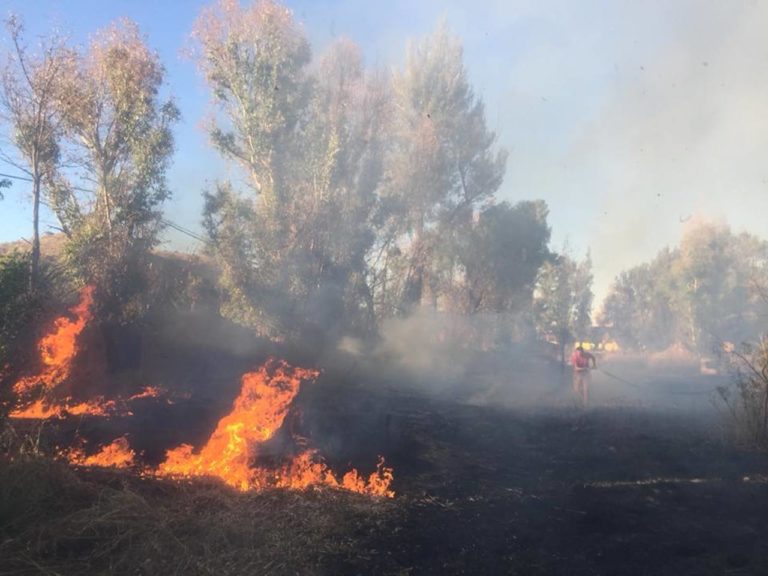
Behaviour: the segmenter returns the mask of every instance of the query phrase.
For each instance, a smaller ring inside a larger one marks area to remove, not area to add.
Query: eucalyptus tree
[[[400,254],[407,262],[398,266],[405,275],[389,283],[395,290],[399,289],[403,308],[426,301],[437,304],[437,271],[431,269],[436,247],[449,234],[466,232],[476,210],[491,199],[502,183],[507,156],[505,150],[496,150],[496,136],[486,126],[484,104],[471,87],[463,60],[461,41],[442,24],[431,35],[409,46],[404,67],[395,72],[393,80],[394,117],[393,122],[393,143],[387,165],[385,196],[392,209],[392,232]]]
[[[649,262],[630,268],[619,275],[612,286],[603,305],[602,320],[624,344],[662,350],[675,342],[692,349],[707,354],[724,342],[756,341],[764,329],[764,319],[768,310],[768,300],[765,296],[768,283],[768,242],[748,233],[735,234],[728,226],[702,222],[688,229],[677,247],[663,249]]]
[[[174,150],[172,127],[180,115],[172,100],[162,98],[160,93],[164,85],[164,69],[157,54],[148,47],[136,24],[128,20],[122,20],[97,33],[84,53],[78,53],[65,72],[59,104],[67,144],[77,165],[77,171],[59,175],[51,187],[51,204],[69,238],[68,253],[87,281],[95,283],[106,297],[123,310],[132,293],[138,293],[143,268],[149,251],[156,243],[161,224],[160,206],[170,195],[165,176]]]
[[[39,231],[39,211],[45,184],[56,176],[61,157],[60,142],[62,136],[61,117],[58,101],[61,94],[63,72],[69,64],[73,56],[61,37],[54,35],[44,38],[38,52],[30,52],[24,41],[24,27],[18,18],[12,16],[5,22],[11,47],[0,77],[0,108],[10,147],[4,147],[0,152],[2,159],[26,175],[32,183],[32,226],[33,230],[29,280],[29,291],[36,291],[39,275],[40,246]]]
[[[367,258],[373,247],[378,229],[379,196],[385,161],[388,124],[391,113],[388,78],[379,72],[365,70],[360,49],[352,41],[342,38],[331,44],[318,60],[313,73],[313,88],[307,123],[302,133],[302,151],[292,172],[297,176],[294,187],[297,199],[294,218],[303,222],[304,237],[298,239],[308,257],[305,274],[309,282],[320,287],[320,309],[326,314],[334,314],[344,321],[347,327],[369,332],[375,325],[373,298],[368,281]]]
[[[244,174],[247,191],[239,191],[229,183],[219,183],[214,190],[205,192],[204,222],[222,270],[222,284],[227,297],[223,310],[237,320],[267,332],[279,329],[280,320],[290,312],[283,296],[290,292],[297,279],[290,253],[298,227],[290,217],[291,196],[289,166],[299,148],[298,125],[308,108],[309,86],[306,67],[310,59],[310,49],[306,37],[287,9],[271,1],[260,1],[243,8],[237,1],[222,0],[203,10],[194,25],[193,36],[197,43],[195,59],[211,90],[215,112],[207,126],[214,147]]]
[[[204,221],[222,271],[222,284],[227,298],[223,308],[228,315],[261,331],[281,335],[313,326],[324,328],[340,319],[343,324],[360,323],[370,328],[372,316],[371,296],[366,281],[366,257],[374,238],[372,226],[384,156],[384,130],[388,112],[386,80],[377,74],[366,72],[359,49],[348,39],[337,40],[314,64],[304,32],[287,9],[269,0],[262,0],[245,6],[224,0],[203,10],[192,33],[197,42],[196,61],[211,90],[215,111],[208,124],[212,145],[244,176],[242,189],[227,181],[207,192]]]
[[[527,312],[531,308],[533,292],[540,268],[550,257],[548,246],[551,231],[547,223],[548,208],[544,201],[523,201],[513,206],[505,202],[489,207],[481,213],[458,251],[461,268],[461,303],[458,308],[468,314],[483,312]]]

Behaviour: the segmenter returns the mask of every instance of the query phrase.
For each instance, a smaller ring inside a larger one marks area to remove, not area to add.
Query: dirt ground
[[[601,390],[593,407],[581,408],[567,378],[560,382],[562,403],[548,408],[505,406],[497,400],[479,407],[449,400],[383,393],[372,405],[389,406],[389,436],[380,448],[397,471],[395,487],[403,516],[369,543],[386,562],[369,564],[370,573],[459,574],[683,575],[768,573],[768,546],[762,536],[768,529],[768,461],[763,454],[738,449],[724,442],[713,414],[702,401],[692,410],[689,399],[661,410],[659,388],[680,391],[682,382],[661,379],[640,384],[633,399],[623,389]],[[334,426],[356,429],[363,427],[351,420]],[[344,401],[358,407],[362,401],[347,393]],[[321,407],[327,414],[341,408]],[[554,384],[546,395],[557,396]],[[319,437],[335,437],[326,430]],[[647,396],[642,387],[653,389]]]
[[[441,384],[439,375],[421,379],[403,372],[376,372],[377,366],[361,367],[355,363],[325,372],[318,382],[302,390],[288,426],[321,452],[334,469],[341,471],[353,465],[368,473],[381,453],[395,470],[395,498],[359,509],[360,496],[322,496],[323,490],[305,495],[314,511],[329,505],[329,513],[357,507],[327,532],[318,531],[300,547],[307,556],[299,563],[264,563],[260,574],[367,574],[408,575],[430,574],[709,575],[768,574],[768,461],[766,455],[726,442],[712,401],[714,388],[723,381],[672,370],[652,370],[622,362],[601,362],[602,372],[594,372],[588,402],[572,390],[570,375],[545,361],[514,372],[505,361],[486,358],[467,364],[462,376]],[[132,445],[149,462],[160,460],[164,449],[185,441],[201,445],[237,392],[237,381],[221,373],[219,393],[203,402],[190,398],[170,405],[150,398],[128,419],[64,421],[49,427],[49,434],[61,440],[75,431],[96,443],[127,432]],[[246,519],[250,505],[264,510],[264,501],[254,497],[230,506]],[[297,509],[284,498],[270,496],[275,516]],[[297,549],[288,530],[272,553]],[[236,538],[222,543],[233,557],[245,543]],[[135,490],[155,493],[143,479]],[[90,481],[103,482],[91,472],[80,471]],[[269,533],[269,525],[254,528]],[[166,507],[174,501],[163,496]]]

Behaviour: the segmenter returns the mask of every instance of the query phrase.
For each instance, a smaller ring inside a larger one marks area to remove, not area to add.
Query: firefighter
[[[582,406],[586,407],[588,400],[588,392],[590,380],[590,363],[592,364],[592,368],[596,368],[596,359],[594,355],[584,350],[583,346],[579,344],[574,351],[571,357],[571,362],[573,369],[573,387],[574,391],[579,398]]]

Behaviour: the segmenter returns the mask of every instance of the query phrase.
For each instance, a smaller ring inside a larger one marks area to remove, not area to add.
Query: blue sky
[[[305,28],[316,54],[336,36],[348,36],[361,45],[369,65],[396,66],[402,61],[407,40],[430,32],[441,17],[463,38],[467,68],[477,93],[486,101],[488,122],[510,154],[501,200],[544,198],[550,206],[554,249],[566,244],[577,257],[591,249],[595,270],[595,290],[601,297],[618,271],[647,259],[664,246],[677,243],[686,225],[680,221],[717,220],[763,236],[768,204],[768,44],[763,27],[768,20],[768,0],[482,0],[393,0],[381,3],[344,0],[287,1]],[[166,217],[192,229],[200,226],[200,192],[207,182],[228,172],[210,148],[199,124],[208,107],[208,94],[192,63],[180,55],[203,1],[0,0],[1,13],[15,12],[24,18],[31,37],[58,27],[83,44],[93,32],[124,15],[136,21],[165,64],[170,88],[184,116],[176,131],[177,155],[168,179],[175,196],[166,206]],[[30,204],[23,185],[16,184],[0,204],[0,241],[29,237]],[[168,248],[195,249],[195,241],[168,233]]]

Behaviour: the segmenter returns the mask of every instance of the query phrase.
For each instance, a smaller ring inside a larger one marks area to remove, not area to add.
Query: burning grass
[[[374,496],[394,497],[394,492],[390,488],[394,473],[380,457],[375,471],[365,478],[352,468],[338,478],[315,450],[304,450],[296,454],[287,454],[279,466],[270,468],[255,466],[262,445],[273,438],[281,427],[303,383],[315,381],[320,371],[291,366],[286,362],[271,358],[257,370],[243,375],[241,389],[229,414],[222,418],[206,443],[197,451],[191,444],[182,444],[168,451],[164,462],[157,468],[145,472],[179,479],[197,476],[214,477],[241,491],[274,487],[303,489],[312,485],[324,485]],[[126,399],[93,398],[76,404],[71,398],[61,399],[50,393],[69,379],[72,364],[79,351],[78,339],[90,320],[93,290],[86,287],[82,292],[80,302],[70,310],[69,315],[58,318],[39,344],[41,372],[18,380],[13,388],[17,396],[17,404],[10,414],[13,419],[44,420],[77,416],[108,417],[114,414],[133,415],[125,406],[126,402],[147,398],[159,398],[160,390],[150,386]],[[63,447],[60,451],[71,463],[82,466],[130,467],[140,464],[127,439],[123,437],[89,455],[80,449]],[[29,397],[42,389],[43,397],[35,400]]]
[[[385,467],[381,457],[376,470],[366,479],[352,468],[339,480],[314,451],[303,451],[277,470],[252,467],[251,462],[258,453],[261,444],[271,439],[282,425],[302,382],[314,380],[318,375],[318,371],[292,367],[283,361],[270,359],[264,366],[243,376],[241,393],[235,401],[232,411],[219,422],[211,437],[198,453],[193,452],[193,448],[186,444],[169,451],[165,462],[160,465],[157,474],[174,477],[213,476],[242,491],[273,486],[289,488],[305,488],[312,485],[323,485],[371,495],[393,497],[395,493],[389,488],[393,478],[392,469]]]
[[[96,453],[90,456],[86,456],[83,450],[75,448],[66,453],[66,457],[71,463],[83,466],[98,466],[103,467],[126,468],[134,465],[136,454],[130,447],[127,438],[122,437],[103,447]]]

